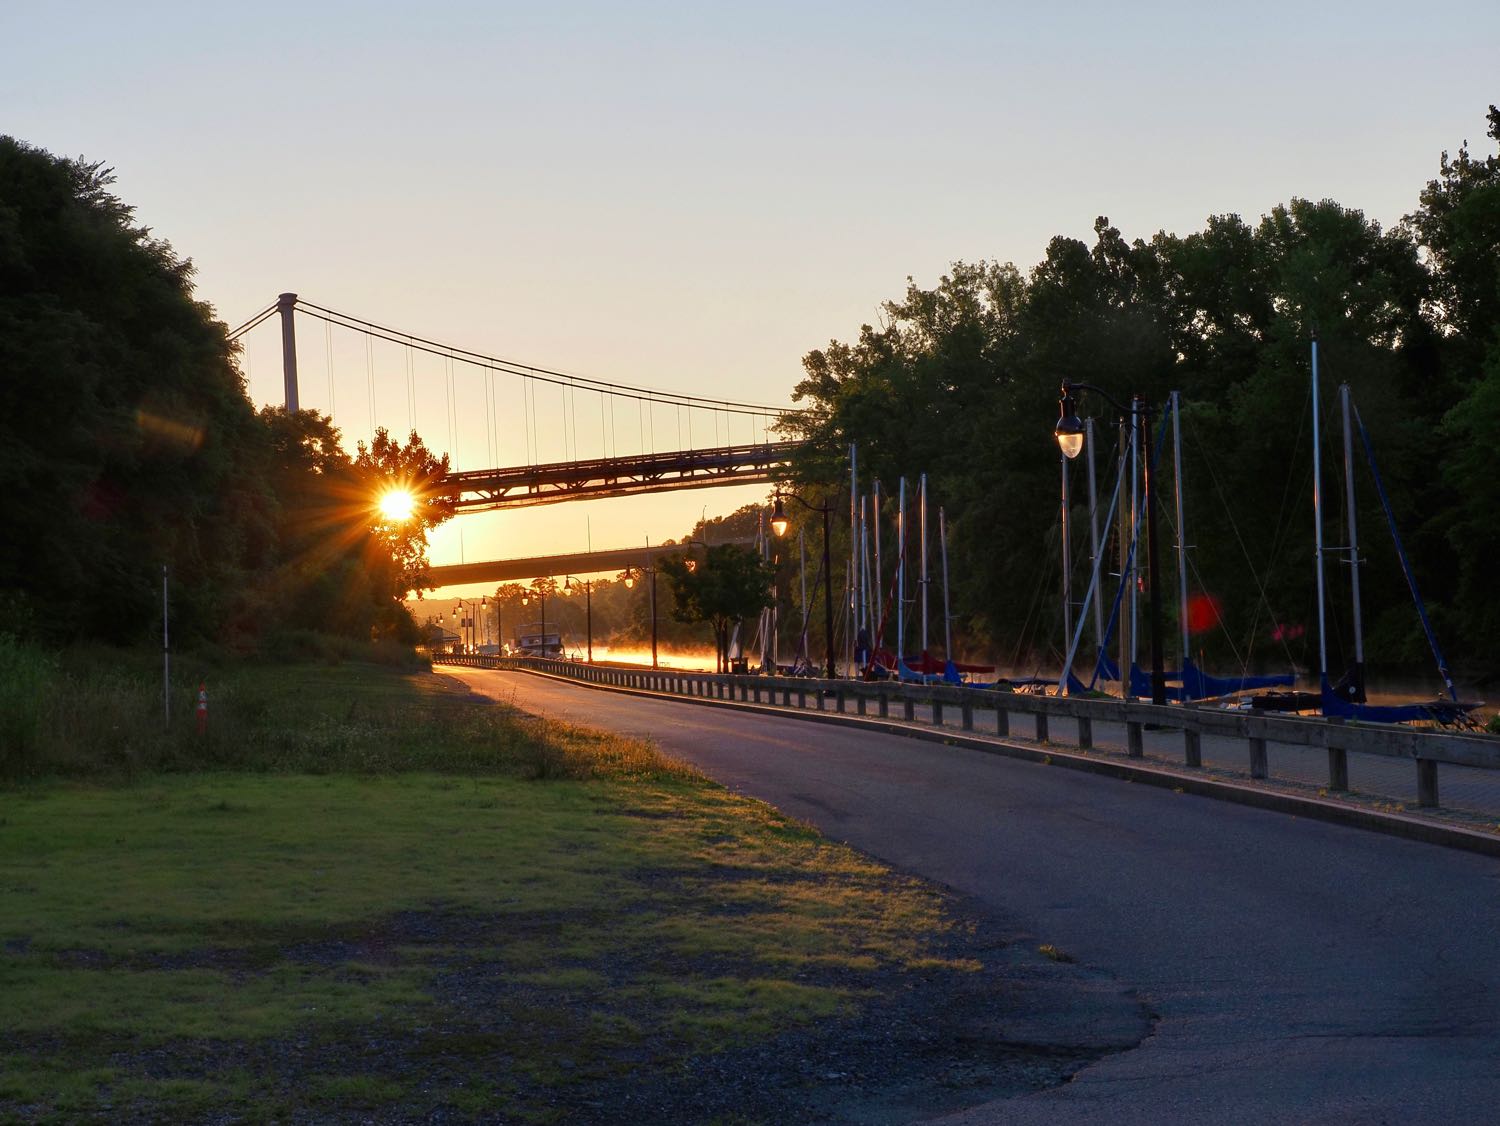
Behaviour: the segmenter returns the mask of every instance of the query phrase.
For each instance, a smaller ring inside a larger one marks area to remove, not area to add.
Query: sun
[[[415,500],[411,493],[402,489],[393,489],[382,495],[378,503],[379,512],[386,520],[397,522],[409,519],[414,512]]]

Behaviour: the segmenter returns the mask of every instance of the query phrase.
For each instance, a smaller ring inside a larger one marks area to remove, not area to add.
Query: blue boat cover
[[[1182,678],[1183,698],[1193,700],[1222,696],[1253,689],[1294,685],[1295,677],[1292,673],[1253,676],[1221,677],[1203,672],[1190,660],[1185,660]]]

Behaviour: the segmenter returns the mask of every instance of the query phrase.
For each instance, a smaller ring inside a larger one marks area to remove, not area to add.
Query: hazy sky
[[[1410,210],[1443,151],[1470,137],[1483,152],[1485,106],[1500,99],[1500,3],[1435,1],[1422,4],[1279,2],[1230,7],[1196,3],[659,4],[19,4],[0,4],[0,130],[56,153],[106,160],[139,218],[197,264],[199,295],[234,325],[290,289],[320,304],[471,349],[622,383],[785,403],[807,350],[852,335],[912,278],[931,286],[954,259],[994,258],[1030,268],[1056,233],[1089,239],[1095,215],[1107,214],[1128,238],[1197,229],[1210,213],[1237,212],[1252,220],[1289,197],[1334,198],[1388,225]],[[619,545],[683,534],[703,509],[726,512],[763,492],[739,488],[460,518],[433,541],[434,563],[565,550]],[[335,418],[352,440],[370,433],[369,387],[377,386],[375,421],[401,433],[408,425],[403,359],[307,329],[301,335],[303,406],[329,408],[328,355]],[[503,465],[564,456],[563,421],[539,408],[537,433],[483,425],[484,380],[456,375],[459,464],[475,468],[493,452]],[[416,423],[431,446],[448,447],[446,380],[440,362],[421,370]],[[257,403],[281,399],[273,324],[248,338],[247,375]],[[600,408],[580,405],[578,455],[599,456]],[[497,415],[519,418],[520,388],[494,389]]]

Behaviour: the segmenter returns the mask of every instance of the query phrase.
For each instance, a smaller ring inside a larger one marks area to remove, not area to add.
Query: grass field
[[[961,988],[983,968],[950,941],[961,929],[943,896],[660,758],[647,746],[533,720],[471,699],[443,677],[347,665],[247,669],[216,684],[212,733],[199,747],[177,734],[154,769],[87,747],[63,764],[74,777],[34,777],[0,792],[0,1120],[406,1118],[429,1114],[542,1122],[632,1115],[606,1100],[637,1097],[675,1119],[745,1121],[772,1115],[711,1060],[743,1057],[800,1030],[826,1029],[856,1019],[895,987]],[[706,1092],[699,1076],[717,1067],[719,1092]]]

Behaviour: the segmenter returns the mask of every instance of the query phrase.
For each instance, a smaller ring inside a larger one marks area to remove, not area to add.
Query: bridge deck
[[[570,500],[770,481],[774,471],[787,465],[801,442],[778,442],[495,469],[449,473],[442,481],[444,488],[456,494],[458,511],[476,511],[547,504]]]

